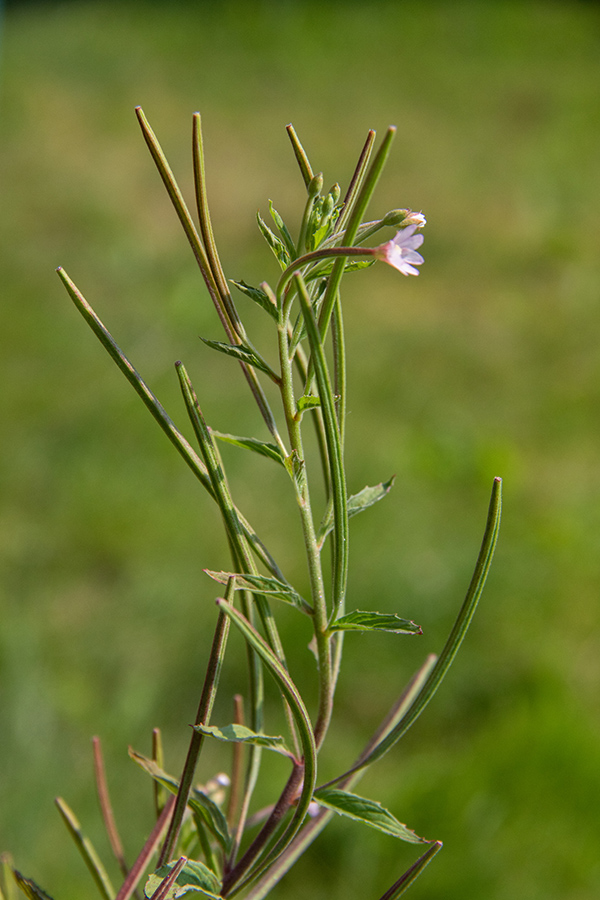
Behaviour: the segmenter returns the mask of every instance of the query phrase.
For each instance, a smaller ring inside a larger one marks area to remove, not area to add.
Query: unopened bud
[[[334,201],[331,193],[324,198],[322,207],[321,212],[321,225],[325,224],[325,223],[330,217],[334,207]]]
[[[318,173],[312,178],[307,187],[309,198],[316,198],[322,191],[324,182],[322,173]]]
[[[396,209],[388,212],[381,221],[381,224],[385,226],[397,227],[405,224],[405,220],[411,213],[411,211],[407,209]]]
[[[341,195],[341,189],[339,184],[335,183],[330,190],[329,194],[332,198],[334,205],[338,203]]]

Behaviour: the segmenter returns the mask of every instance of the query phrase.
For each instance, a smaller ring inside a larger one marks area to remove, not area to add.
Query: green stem
[[[313,420],[318,447],[325,492],[327,499],[329,499],[331,491],[329,469],[325,433],[321,408],[317,407],[310,412]],[[306,383],[308,368],[308,360],[302,346],[298,345],[294,353],[294,361],[302,383]]]
[[[332,678],[330,640],[327,631],[328,621],[327,608],[320,555],[314,527],[308,481],[305,471],[303,477],[296,480],[296,496],[299,508],[309,575],[312,602],[314,613],[314,626],[319,672],[319,705],[317,719],[319,730],[317,744],[319,748],[331,715],[332,695]],[[304,455],[301,431],[301,424],[296,415],[297,411],[293,385],[292,365],[289,355],[289,303],[284,303],[281,308],[281,314],[278,326],[279,353],[281,370],[281,394],[291,448],[297,455],[301,465],[304,466]]]
[[[193,782],[195,770],[205,735],[193,730],[187,755],[168,832],[161,850],[157,868],[165,864],[170,860],[175,848]],[[209,724],[223,662],[230,625],[230,620],[221,609],[217,622],[200,701],[194,724]],[[233,602],[235,587],[233,577],[228,584],[226,598],[229,603]]]
[[[346,410],[346,365],[345,342],[341,299],[338,291],[337,301],[334,307],[334,311],[332,332],[334,359],[334,385],[341,452],[344,452]],[[344,638],[344,633],[342,629],[334,635],[332,642],[333,666],[333,689],[335,690],[341,666]],[[345,597],[342,597],[337,613],[338,617],[344,613],[345,603]]]
[[[332,490],[334,521],[333,541],[335,550],[333,568],[332,617],[336,617],[344,602],[347,580],[348,560],[348,524],[347,493],[343,459],[343,451],[333,395],[328,373],[322,341],[304,282],[300,274],[295,274],[294,280],[304,318],[312,354],[323,414],[330,467]]]

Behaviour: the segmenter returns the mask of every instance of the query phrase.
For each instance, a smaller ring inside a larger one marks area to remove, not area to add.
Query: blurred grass
[[[199,343],[197,334],[220,338],[219,328],[136,126],[132,106],[142,103],[189,195],[191,111],[202,110],[214,221],[228,275],[255,283],[276,273],[254,225],[254,213],[270,196],[285,217],[299,210],[303,189],[282,127],[291,119],[326,183],[347,181],[368,127],[399,126],[394,153],[373,206],[373,215],[399,205],[423,209],[428,219],[422,277],[404,281],[382,266],[347,280],[345,307],[351,363],[348,464],[352,491],[397,472],[396,488],[386,503],[353,521],[350,607],[394,610],[423,624],[423,639],[350,638],[328,771],[351,758],[425,653],[439,649],[471,575],[493,475],[505,476],[505,513],[498,554],[480,612],[444,690],[400,747],[364,780],[364,788],[420,833],[445,840],[445,848],[414,888],[410,897],[591,900],[599,894],[600,608],[599,264],[598,256],[600,12],[594,4],[559,2],[285,3],[31,3],[9,6],[4,34],[1,113],[1,304],[0,589],[0,847],[12,849],[21,868],[59,899],[92,894],[91,886],[51,803],[61,792],[104,850],[91,782],[91,734],[101,733],[128,855],[134,854],[151,815],[148,785],[125,756],[127,742],[147,753],[152,725],[164,726],[170,769],[179,767],[214,617],[213,589],[200,570],[228,564],[215,512],[75,313],[52,270],[63,264],[180,424],[186,423],[171,363],[185,359],[213,427],[263,436],[238,374]],[[277,891],[279,897],[378,897],[415,856],[412,849],[339,820]],[[258,510],[262,494],[278,503],[285,486],[263,463],[228,452],[236,498],[300,584],[305,575],[291,554],[297,526],[290,501]],[[312,692],[304,632],[291,653],[292,669]],[[243,685],[242,646],[235,645],[226,690]],[[275,352],[260,317],[249,311],[253,333],[267,355]],[[283,612],[288,641],[299,623]],[[213,752],[204,771],[223,764]],[[224,702],[215,719],[230,719]]]

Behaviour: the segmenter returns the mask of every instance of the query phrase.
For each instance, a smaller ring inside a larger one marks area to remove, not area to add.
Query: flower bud
[[[341,189],[339,184],[335,183],[329,191],[329,194],[332,198],[334,206],[338,203],[341,195]]]
[[[318,197],[322,190],[324,181],[322,173],[318,173],[312,178],[307,187],[309,198],[314,198]]]
[[[407,209],[396,209],[388,212],[381,221],[382,226],[386,226],[397,227],[404,223],[404,221],[411,211]]]
[[[333,211],[334,207],[334,201],[331,193],[324,198],[321,212],[321,216],[320,225],[323,226],[327,222]]]
[[[419,228],[424,227],[426,220],[422,213],[418,212],[414,212],[408,209],[396,209],[387,213],[382,220],[381,225],[396,227],[400,226],[405,227],[413,225]]]

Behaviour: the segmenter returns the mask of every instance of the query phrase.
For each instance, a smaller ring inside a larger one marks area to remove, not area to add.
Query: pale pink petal
[[[424,259],[416,250],[423,242],[423,234],[415,234],[418,226],[413,224],[399,231],[393,239],[375,249],[375,255],[394,267],[404,275],[418,275],[419,271],[414,267],[423,263]]]

